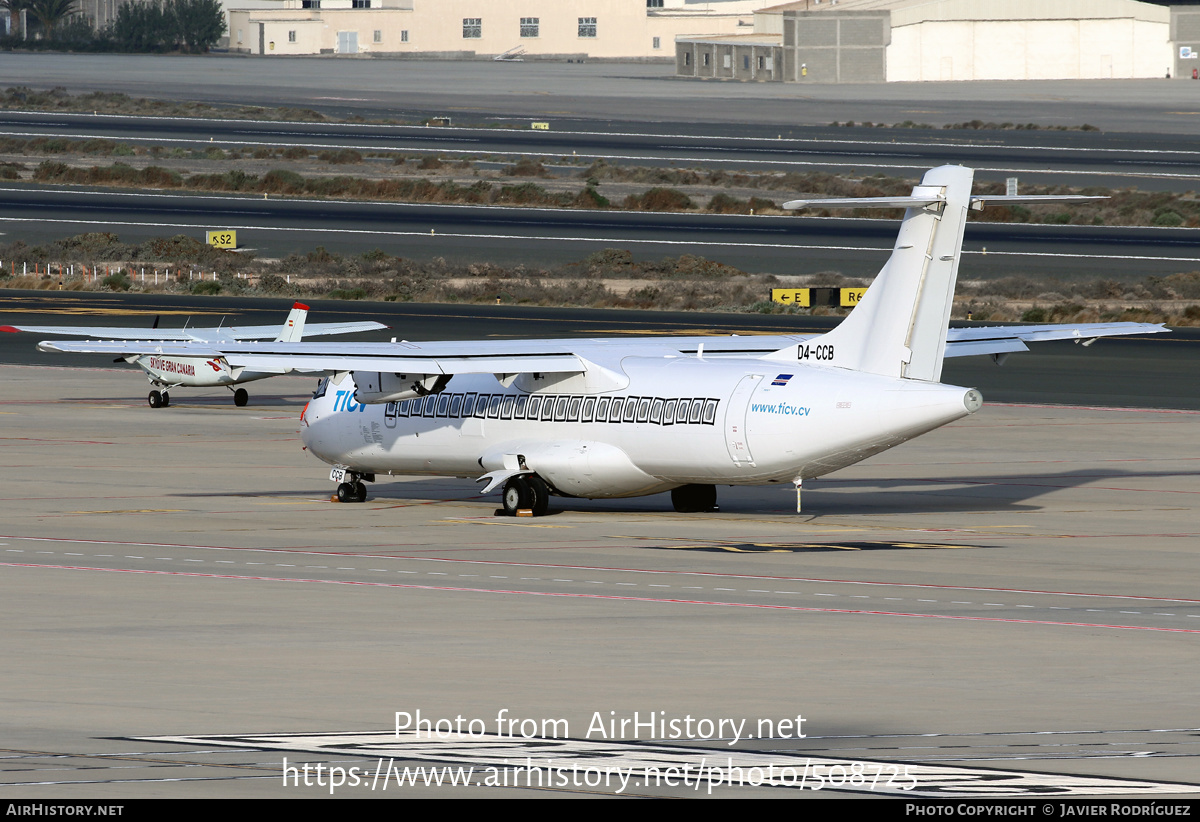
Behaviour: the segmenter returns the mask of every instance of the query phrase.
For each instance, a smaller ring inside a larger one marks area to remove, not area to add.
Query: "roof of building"
[[[750,45],[754,46],[777,47],[782,45],[782,34],[762,33],[746,33],[748,34],[724,35],[682,35],[676,37],[676,42],[684,42],[714,44]]]
[[[782,13],[786,11],[816,12],[891,11],[893,27],[933,20],[1000,20],[1129,18],[1153,22],[1169,22],[1170,8],[1133,0],[1016,0],[799,0],[761,9],[758,14]]]

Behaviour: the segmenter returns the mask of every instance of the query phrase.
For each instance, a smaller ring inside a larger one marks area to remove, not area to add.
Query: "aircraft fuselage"
[[[325,462],[363,473],[473,477],[511,465],[514,460],[543,477],[560,493],[589,498],[638,496],[689,484],[755,485],[816,477],[853,463],[973,412],[981,403],[978,392],[953,386],[850,372],[843,369],[797,364],[782,369],[780,363],[747,358],[659,357],[628,356],[620,364],[629,384],[624,389],[598,393],[525,392],[490,375],[456,375],[442,392],[411,400],[373,404],[358,403],[353,376],[323,383],[324,393],[310,402],[303,416],[302,437],[307,448]]]

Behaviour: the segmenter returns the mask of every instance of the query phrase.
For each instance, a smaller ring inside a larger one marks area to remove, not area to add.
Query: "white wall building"
[[[488,0],[281,0],[274,9],[229,9],[229,48],[264,55],[328,53],[467,59],[520,51],[528,58],[562,58],[674,59],[676,36],[714,32],[753,31],[753,11],[771,4],[766,0]],[[233,7],[239,0],[226,0]]]

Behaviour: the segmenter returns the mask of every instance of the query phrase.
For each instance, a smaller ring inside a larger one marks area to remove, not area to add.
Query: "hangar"
[[[753,32],[679,37],[676,42],[676,74],[698,78],[820,83],[908,81],[1076,79],[1191,77],[1193,66],[1200,67],[1200,11],[1193,7],[1169,7],[1129,0],[894,0],[800,0],[755,11]]]

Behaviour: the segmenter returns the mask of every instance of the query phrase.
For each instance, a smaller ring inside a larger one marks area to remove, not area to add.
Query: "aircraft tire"
[[[361,482],[356,482],[353,484],[354,494],[354,501],[359,503],[367,501],[367,490],[365,484]]]
[[[247,405],[248,401],[248,393],[245,389],[239,388],[234,391],[234,402],[236,407],[243,407]]]
[[[355,501],[356,495],[353,486],[349,483],[340,483],[337,488],[337,498],[340,503],[347,503]]]
[[[161,407],[169,407],[170,403],[170,398],[168,392],[165,391],[161,393]]]
[[[509,479],[505,486],[502,497],[505,514],[509,516],[517,516],[518,511],[522,509],[531,509],[533,504],[533,495],[528,482],[522,475]]]
[[[151,408],[158,408],[163,405],[162,398],[162,394],[156,390],[152,390],[148,396],[148,403]]]
[[[527,479],[532,497],[531,508],[534,516],[542,516],[546,514],[548,509],[550,492],[547,483],[540,477],[536,475],[529,475]]]
[[[716,485],[696,484],[690,484],[671,490],[672,503],[675,511],[681,513],[701,513],[710,512],[716,509]]]

